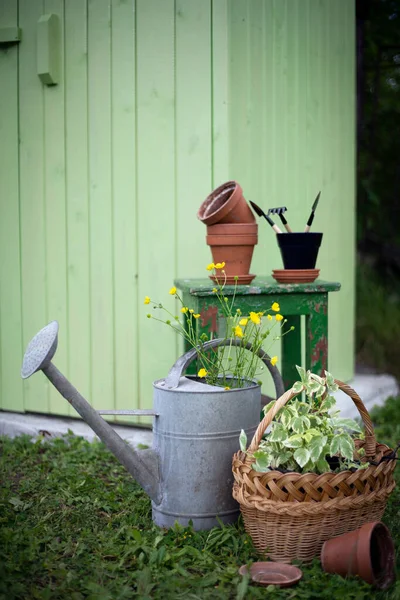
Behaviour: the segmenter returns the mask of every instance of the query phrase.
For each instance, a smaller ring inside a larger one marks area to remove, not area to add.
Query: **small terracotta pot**
[[[230,181],[223,184],[217,188],[203,201],[197,214],[198,218],[207,225],[213,225],[219,223],[255,223],[255,217],[244,197],[241,186],[236,181]]]
[[[370,584],[380,589],[386,589],[394,580],[395,553],[394,546],[390,533],[386,526],[380,522],[371,522],[352,532],[336,537],[325,542],[321,552],[321,561],[323,569],[329,573],[336,573],[343,577],[357,575]]]
[[[258,224],[220,224],[207,227],[206,243],[210,246],[214,263],[218,263],[225,262],[225,273],[228,278],[239,276],[238,283],[250,283],[255,276],[250,276],[250,268],[254,247],[258,241]],[[209,276],[214,280],[214,276]]]

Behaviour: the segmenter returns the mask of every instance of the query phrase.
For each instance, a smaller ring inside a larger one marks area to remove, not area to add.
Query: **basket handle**
[[[376,453],[376,440],[371,419],[369,414],[364,404],[358,395],[351,387],[339,380],[335,379],[335,382],[343,392],[347,394],[353,401],[362,419],[365,429],[365,453],[366,457],[373,457]],[[295,393],[291,388],[283,394],[268,411],[260,423],[247,450],[252,453],[256,451],[266,430],[278,412],[288,401],[297,396],[300,392]]]

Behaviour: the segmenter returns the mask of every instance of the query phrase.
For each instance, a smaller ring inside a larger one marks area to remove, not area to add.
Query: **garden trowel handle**
[[[166,387],[171,388],[175,388],[179,386],[179,382],[182,375],[186,369],[197,356],[197,348],[193,348],[177,359],[177,360],[170,370],[165,380]],[[276,397],[280,397],[285,392],[283,381],[280,373],[277,367],[271,364],[271,359],[261,348],[256,354],[267,367],[271,375],[274,382],[276,393]],[[205,351],[218,347],[230,345],[235,346],[243,346],[243,343],[239,340],[231,340],[219,338],[206,342],[202,346],[202,350]],[[244,347],[252,352],[252,345],[248,342]]]

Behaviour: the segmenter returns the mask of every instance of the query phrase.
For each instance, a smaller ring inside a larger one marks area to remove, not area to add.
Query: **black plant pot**
[[[314,269],[316,264],[319,249],[323,234],[321,233],[285,233],[277,234],[278,242],[283,262],[284,269]]]

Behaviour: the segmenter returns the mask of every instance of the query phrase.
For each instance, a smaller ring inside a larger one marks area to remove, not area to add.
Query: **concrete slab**
[[[93,431],[83,421],[76,419],[35,414],[17,413],[0,411],[0,435],[6,435],[13,438],[24,433],[36,438],[41,432],[45,432],[54,437],[61,436],[70,430],[76,435],[82,436],[90,441],[96,437]],[[400,393],[396,379],[389,375],[363,374],[357,374],[349,384],[359,395],[369,411],[375,405],[381,406],[389,396],[394,396]],[[140,444],[152,446],[152,430],[131,426],[113,425],[114,429],[133,446]],[[344,417],[354,418],[359,416],[354,404],[348,396],[342,392],[338,392],[335,396],[337,400],[338,407]]]
[[[383,374],[356,374],[352,381],[347,383],[357,392],[369,412],[375,406],[382,406],[389,397],[399,395],[399,386],[394,376]],[[336,399],[338,408],[341,412],[341,416],[349,418],[357,418],[359,414],[354,404],[349,396],[340,390],[334,395]]]
[[[16,413],[0,411],[0,435],[6,435],[12,438],[22,434],[30,435],[36,437],[42,432],[50,435],[54,437],[58,437],[67,434],[69,429],[76,435],[81,436],[90,441],[97,437],[91,428],[81,420],[77,419],[50,416],[39,414]],[[139,444],[151,446],[152,442],[152,431],[148,429],[130,426],[115,425],[111,425],[120,436],[134,446]]]

